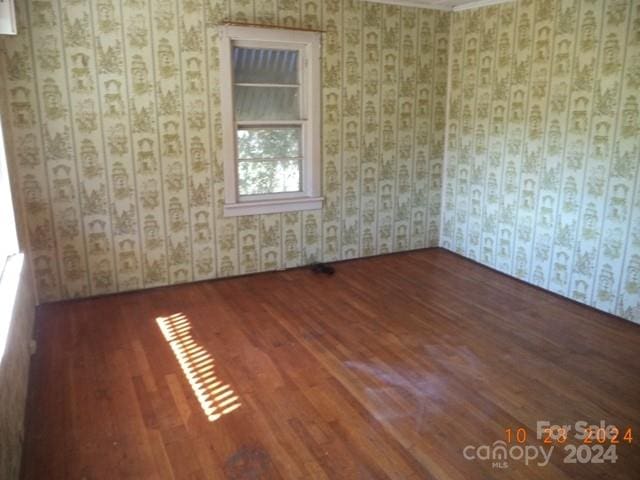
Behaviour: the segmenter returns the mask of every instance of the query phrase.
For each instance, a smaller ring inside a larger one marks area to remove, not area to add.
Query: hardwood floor
[[[640,327],[548,294],[441,250],[424,250],[335,264],[335,276],[320,275],[300,269],[43,306],[39,309],[36,327],[38,347],[32,366],[22,473],[24,479],[353,479],[487,479],[637,478],[640,467]],[[633,443],[618,438],[616,463],[563,464],[566,444],[581,445],[570,431],[567,443],[547,445],[535,438],[537,420],[561,424],[604,421],[622,428],[633,427]],[[508,459],[508,468],[492,468],[492,460],[464,459],[484,450],[470,449],[505,439],[505,429],[526,428],[527,444],[540,455],[525,467],[524,460]],[[542,466],[540,449],[554,446],[549,465]]]

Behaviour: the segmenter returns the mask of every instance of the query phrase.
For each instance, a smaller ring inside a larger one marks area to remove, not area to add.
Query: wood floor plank
[[[431,249],[338,263],[334,276],[317,275],[305,268],[40,306],[36,322],[37,351],[32,362],[22,474],[23,479],[343,479],[601,479],[635,479],[640,468],[640,327],[529,286],[443,250]],[[507,469],[496,468],[490,460],[465,460],[462,449],[505,440],[505,429],[525,428],[528,446],[545,446],[536,436],[536,421],[565,423],[605,421],[621,428],[633,427],[635,440],[617,445],[617,463],[565,464],[563,445],[555,445],[549,464],[543,467],[510,458]]]

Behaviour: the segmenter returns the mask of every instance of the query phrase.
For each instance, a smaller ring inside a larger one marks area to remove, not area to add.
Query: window
[[[221,28],[221,77],[225,198],[224,215],[229,216],[293,211],[321,208],[320,183],[320,33],[228,25]]]

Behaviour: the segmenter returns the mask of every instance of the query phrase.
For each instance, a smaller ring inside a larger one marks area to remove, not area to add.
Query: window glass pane
[[[237,133],[237,155],[239,160],[248,159],[279,159],[296,158],[301,156],[301,127],[294,126],[288,127],[256,127],[238,128]]]
[[[234,47],[232,56],[234,80],[235,83],[264,83],[287,84],[296,84],[298,81],[298,51],[292,50],[266,49]]]
[[[236,120],[300,120],[299,87],[260,87],[234,86],[234,94],[235,112]]]
[[[294,192],[301,191],[301,182],[300,161],[297,159],[294,160],[274,161],[275,160],[257,161],[240,161],[238,165],[238,186],[240,195],[251,195],[275,193]]]

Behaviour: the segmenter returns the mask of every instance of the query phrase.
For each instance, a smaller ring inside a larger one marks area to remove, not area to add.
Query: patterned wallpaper
[[[331,261],[438,244],[445,120],[449,15],[442,12],[344,0],[28,0],[17,2],[19,35],[0,39],[0,68],[6,73],[1,93],[7,97],[20,200],[27,219],[29,251],[40,301],[87,296],[295,266],[318,260]],[[326,201],[322,211],[222,218],[223,193],[217,27],[223,20],[323,29],[323,191]]]
[[[452,42],[447,151],[443,197],[442,246],[524,280],[595,307],[640,322],[640,35],[640,1],[592,0],[520,0],[514,3],[453,14],[451,37]]]
[[[35,317],[35,297],[29,266],[25,265],[22,269],[12,312],[9,318],[3,316],[3,322],[9,322],[9,327],[5,350],[0,361],[0,446],[0,478],[7,479],[19,479],[25,426],[25,414],[31,356],[31,342]]]
[[[28,235],[29,249],[40,301],[94,295],[297,266],[317,260],[331,261],[438,244],[522,279],[603,310],[640,322],[640,2],[636,0],[526,0],[452,14],[349,0],[30,0],[18,3],[19,36],[0,38],[2,92],[9,106],[11,149]],[[217,27],[223,20],[323,29],[323,211],[224,218]],[[445,122],[448,130],[446,166],[443,170]],[[447,92],[449,97],[449,122],[444,121]]]

